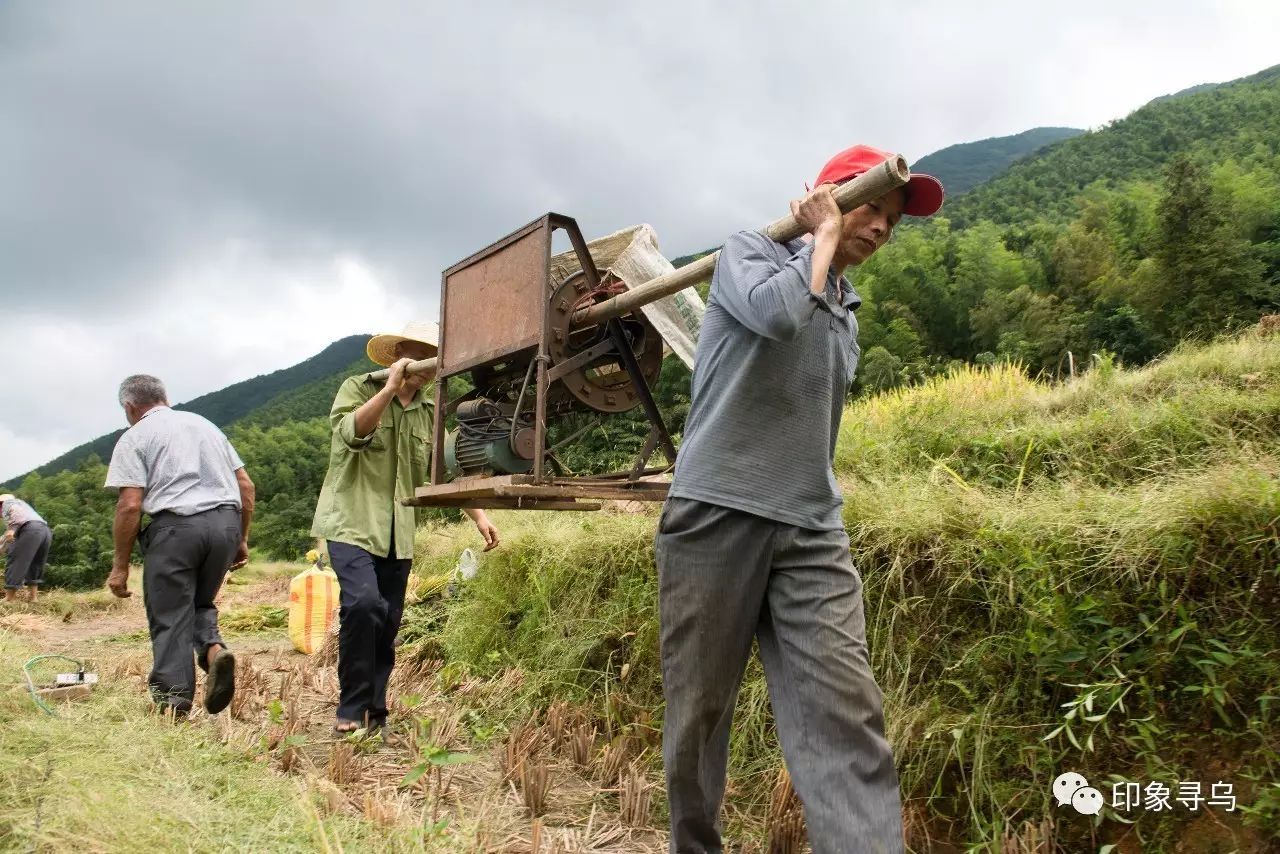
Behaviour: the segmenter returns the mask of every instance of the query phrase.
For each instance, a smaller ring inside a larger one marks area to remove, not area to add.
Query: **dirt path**
[[[7,629],[22,637],[33,648],[44,654],[59,654],[86,660],[101,661],[108,642],[114,647],[123,642],[133,646],[144,643],[146,636],[146,619],[140,598],[136,597],[111,604],[105,608],[81,606],[65,607],[67,597],[61,596],[57,602],[39,602],[34,605],[21,604],[0,609],[0,629]]]
[[[658,783],[632,760],[645,748],[586,729],[585,718],[567,706],[554,707],[507,734],[485,719],[482,711],[490,700],[517,685],[521,675],[512,671],[491,682],[451,678],[439,661],[402,660],[392,678],[390,738],[339,738],[331,730],[337,698],[337,677],[331,649],[314,658],[294,651],[283,628],[249,634],[224,633],[238,657],[236,696],[228,712],[209,718],[195,711],[192,722],[212,729],[218,739],[272,770],[301,779],[325,810],[345,812],[385,826],[420,826],[457,850],[496,852],[664,852],[666,836],[653,826],[649,804]],[[61,598],[0,612],[0,626],[22,634],[36,650],[90,660],[107,683],[124,683],[143,699],[150,655],[141,596],[115,602],[89,593],[82,599],[61,594]],[[218,600],[223,616],[262,606],[287,603],[287,577],[228,584]],[[405,785],[406,775],[420,768],[427,771]]]

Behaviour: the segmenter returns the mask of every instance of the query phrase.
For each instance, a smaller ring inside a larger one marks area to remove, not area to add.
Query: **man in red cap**
[[[673,480],[655,541],[660,587],[661,650],[665,698],[664,757],[670,802],[672,852],[722,852],[719,817],[734,703],[754,637],[759,644],[783,752],[803,807],[814,852],[901,852],[903,845],[897,775],[884,731],[882,697],[869,666],[860,576],[852,563],[832,464],[841,415],[859,358],[855,310],[862,302],[841,273],[883,247],[902,215],[929,216],[942,206],[942,185],[930,176],[914,175],[908,185],[841,215],[831,189],[889,158],[888,152],[857,145],[835,156],[821,171],[815,189],[790,207],[808,236],[782,244],[757,231],[729,237],[719,255],[695,356],[691,406]]]

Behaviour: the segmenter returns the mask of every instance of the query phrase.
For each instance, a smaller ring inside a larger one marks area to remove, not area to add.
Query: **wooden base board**
[[[91,695],[92,685],[73,685],[36,688],[37,694],[46,701],[60,701],[82,699]]]
[[[414,506],[501,509],[579,510],[598,510],[606,500],[661,502],[665,500],[669,484],[665,482],[626,480],[625,476],[569,477],[545,478],[539,482],[529,475],[504,475],[460,478],[447,484],[429,485],[417,488],[414,499],[404,499],[403,504]]]
[[[403,504],[422,507],[451,507],[463,509],[514,509],[550,511],[559,510],[582,511],[593,511],[601,509],[601,503],[569,499],[507,498],[494,496],[464,499],[446,499],[439,501],[426,501],[419,499],[406,500]]]

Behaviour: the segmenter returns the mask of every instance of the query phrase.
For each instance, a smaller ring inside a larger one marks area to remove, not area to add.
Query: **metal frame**
[[[652,454],[659,446],[673,465],[677,452],[618,318],[607,320],[610,347],[599,345],[571,360],[551,367],[549,349],[552,331],[550,264],[552,235],[557,228],[565,230],[592,291],[598,287],[601,278],[574,218],[549,212],[484,249],[456,263],[441,273],[439,371],[436,380],[430,485],[420,487],[405,503],[420,506],[596,510],[601,500],[665,500],[668,483],[639,480],[644,475],[666,470],[644,467]],[[630,471],[577,477],[549,477],[546,468],[546,421],[551,382],[594,357],[616,351],[630,377],[652,429],[649,438]],[[528,475],[463,477],[449,484],[445,479],[444,460],[445,418],[461,402],[448,400],[448,378],[504,360],[519,361],[532,358],[536,365],[533,472]],[[541,231],[541,264],[531,280],[541,290],[541,335],[523,338],[452,363],[447,322],[451,277],[481,264],[492,263],[514,244]]]

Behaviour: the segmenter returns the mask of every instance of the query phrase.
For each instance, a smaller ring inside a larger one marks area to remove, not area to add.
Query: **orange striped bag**
[[[322,570],[312,566],[297,575],[290,581],[289,596],[288,627],[290,639],[298,651],[311,655],[320,649],[330,628],[339,599],[339,587],[336,575],[332,570]]]

